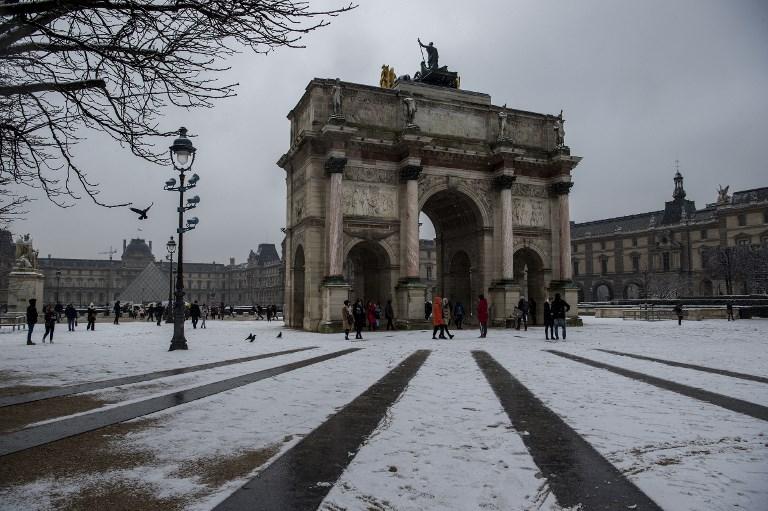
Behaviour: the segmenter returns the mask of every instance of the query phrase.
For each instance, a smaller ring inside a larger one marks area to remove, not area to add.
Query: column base
[[[518,303],[520,298],[520,287],[509,280],[502,280],[496,282],[489,288],[490,308],[489,314],[490,326],[497,327],[507,327],[514,317],[514,310]]]
[[[318,326],[318,332],[323,333],[331,333],[343,331],[343,323],[341,313],[343,302],[348,299],[350,286],[344,279],[343,276],[327,276],[322,280],[321,289],[322,318]]]
[[[409,330],[429,328],[430,323],[429,320],[425,320],[424,307],[426,286],[416,277],[409,277],[400,280],[395,289],[396,295],[396,314],[395,323],[397,328]]]

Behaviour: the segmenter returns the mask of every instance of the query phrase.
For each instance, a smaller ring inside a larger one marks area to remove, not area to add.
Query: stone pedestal
[[[8,310],[17,312],[26,311],[29,299],[36,298],[38,310],[42,309],[43,303],[44,283],[45,279],[44,275],[36,270],[31,269],[29,270],[23,270],[13,271],[8,274]]]
[[[318,330],[322,333],[341,332],[343,329],[343,324],[341,311],[344,301],[348,299],[350,285],[341,278],[326,278],[321,286],[322,318]]]
[[[424,312],[425,294],[426,286],[417,279],[407,279],[398,283],[395,289],[396,293],[396,303],[397,307],[395,321],[397,328],[402,329],[422,329],[431,327],[431,320],[424,320]]]
[[[493,284],[489,291],[490,306],[489,317],[489,326],[498,327],[505,327],[507,320],[514,318],[514,310],[520,299],[520,287],[514,284],[510,281],[504,281]]]

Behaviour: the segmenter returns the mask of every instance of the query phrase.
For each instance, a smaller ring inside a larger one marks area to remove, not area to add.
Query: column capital
[[[414,165],[410,164],[405,166],[400,169],[400,178],[401,182],[404,182],[412,180],[417,180],[423,169],[423,166],[419,165]]]
[[[570,191],[573,186],[574,182],[557,182],[550,185],[550,194],[554,196],[567,195]]]
[[[345,167],[347,162],[347,158],[341,157],[329,157],[324,164],[324,168],[327,174],[343,173]]]
[[[511,189],[517,177],[509,175],[503,174],[494,178],[494,184],[497,188],[502,189]]]

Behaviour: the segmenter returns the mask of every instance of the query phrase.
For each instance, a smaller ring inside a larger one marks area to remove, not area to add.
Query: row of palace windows
[[[671,258],[669,252],[664,252],[661,259],[663,271],[669,271],[671,268]],[[599,260],[600,274],[604,275],[608,274],[608,265],[609,257],[600,257]],[[631,258],[632,271],[636,273],[640,271],[640,255],[634,253]],[[573,260],[573,272],[574,276],[578,276],[580,273],[580,265],[578,260]]]

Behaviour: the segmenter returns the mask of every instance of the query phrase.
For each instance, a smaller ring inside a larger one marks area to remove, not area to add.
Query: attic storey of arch
[[[107,204],[98,198],[99,186],[76,161],[76,143],[93,130],[104,132],[139,157],[158,164],[168,156],[164,144],[154,145],[158,138],[175,134],[162,125],[160,114],[165,107],[210,108],[218,100],[235,95],[237,84],[221,80],[227,57],[242,50],[265,54],[279,47],[300,48],[302,36],[329,24],[332,18],[356,7],[352,3],[328,10],[313,10],[308,1],[284,0],[199,0],[181,1],[24,0],[0,2],[0,179],[40,189],[59,206],[71,205],[74,200],[87,196],[98,204],[112,207],[126,204]]]

